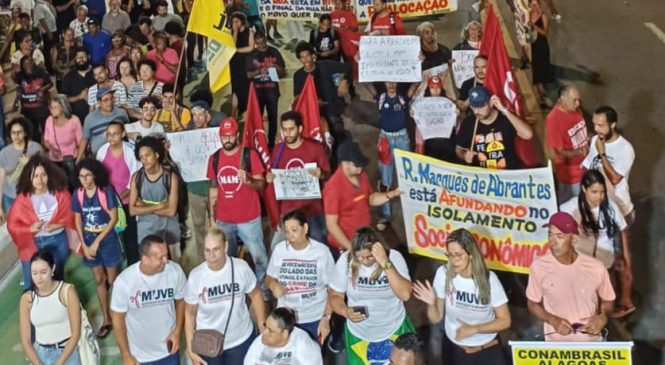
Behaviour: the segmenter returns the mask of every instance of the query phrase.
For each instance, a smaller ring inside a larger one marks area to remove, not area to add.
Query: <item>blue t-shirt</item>
[[[84,231],[94,233],[100,233],[105,229],[111,218],[101,205],[98,195],[99,191],[96,192],[92,197],[88,197],[84,191],[83,196],[83,204],[80,203],[78,196],[79,194],[77,189],[72,196],[72,211],[76,213],[80,213],[82,217],[82,225]],[[118,204],[115,191],[111,185],[110,185],[104,189],[105,192],[108,209],[118,208]]]
[[[111,51],[112,47],[112,40],[110,35],[103,30],[99,30],[94,36],[89,33],[85,33],[83,36],[83,45],[85,49],[88,53],[90,57],[90,64],[93,65],[101,64],[105,63],[106,58],[107,54]]]
[[[399,95],[391,97],[384,93],[379,97],[380,124],[380,128],[387,132],[397,132],[407,128],[408,110],[407,99]]]

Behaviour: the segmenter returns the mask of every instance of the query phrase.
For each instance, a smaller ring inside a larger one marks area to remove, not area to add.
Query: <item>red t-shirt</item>
[[[330,13],[332,20],[332,24],[333,28],[338,29],[346,29],[351,28],[358,27],[358,22],[355,15],[352,11],[348,10],[336,10]]]
[[[588,134],[586,125],[582,113],[578,111],[570,112],[566,112],[555,106],[546,117],[545,126],[546,141],[549,148],[556,149],[573,150],[588,144]],[[585,170],[580,165],[586,156],[577,156],[573,158],[566,159],[556,156],[554,162],[554,170],[556,179],[561,183],[572,184],[580,183]]]
[[[226,155],[221,148],[218,153],[219,157],[218,166],[213,168],[213,160],[214,154],[209,157],[208,162],[207,176],[209,180],[216,180],[218,185],[218,195],[216,204],[215,219],[221,221],[229,223],[242,223],[250,221],[260,216],[261,212],[259,197],[259,193],[249,185],[241,182],[237,176],[240,164],[241,148],[232,155]],[[264,167],[257,153],[253,150],[250,151],[251,171],[251,176],[264,174]]]
[[[395,13],[389,13],[384,16],[375,16],[371,22],[370,27],[371,32],[378,31],[385,35],[406,35],[405,27],[400,17]],[[391,15],[389,14],[393,14],[392,17],[394,20],[394,24],[391,25]]]
[[[363,171],[359,177],[360,186],[356,187],[344,174],[341,168],[338,168],[326,184],[323,193],[325,215],[338,215],[338,223],[347,238],[351,239],[357,229],[371,224],[371,216],[369,202],[369,198],[373,191],[368,178],[367,174]],[[331,247],[339,248],[343,248],[329,233],[328,240]]]
[[[320,143],[305,139],[301,145],[296,149],[292,149],[287,146],[284,146],[277,165],[277,169],[301,169],[308,163],[315,163],[323,171],[330,171],[330,167],[329,162],[322,145]],[[289,212],[300,208],[308,216],[318,216],[323,214],[322,199],[308,199],[306,200],[283,200],[278,202],[280,205],[280,215],[282,216]],[[277,161],[278,157],[279,151],[283,143],[280,143],[273,148],[272,161]]]

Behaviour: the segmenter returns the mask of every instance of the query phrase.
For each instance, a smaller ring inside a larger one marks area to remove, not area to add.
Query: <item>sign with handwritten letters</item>
[[[466,228],[473,234],[487,265],[490,269],[521,273],[528,273],[534,257],[545,254],[549,248],[546,228],[541,228],[557,210],[553,178],[551,166],[543,168],[515,170],[492,170],[449,163],[402,150],[395,150],[397,172],[402,206],[409,252],[445,260],[446,238],[449,233],[458,228]]]
[[[258,5],[261,16],[268,19],[281,19],[293,21],[315,21],[318,25],[318,20],[321,14],[333,12],[334,8],[334,0],[259,0]]]
[[[360,57],[359,64],[359,82],[379,82],[383,81],[406,82],[420,82],[422,77],[421,70],[421,63],[419,58],[420,50],[420,39],[416,36],[364,36],[360,37],[359,52]]]
[[[456,105],[449,99],[444,97],[423,97],[413,102],[412,109],[414,112],[414,118],[417,126],[424,140],[435,138],[449,138],[456,123],[457,113]]]
[[[633,365],[631,351],[634,342],[538,342],[510,341],[513,361],[513,365]]]
[[[273,184],[275,191],[276,200],[292,200],[315,199],[321,199],[321,194],[319,181],[316,177],[309,173],[310,169],[316,168],[316,164],[305,164],[305,168],[299,169],[272,169],[271,171],[275,176]]]
[[[460,88],[463,82],[475,76],[473,68],[474,68],[474,60],[480,51],[476,50],[452,50],[452,57],[454,61],[452,67],[454,78],[454,80],[456,87]]]
[[[218,128],[207,128],[173,133],[168,133],[167,137],[170,142],[169,152],[173,160],[177,163],[180,168],[183,179],[187,182],[191,182],[207,180],[207,165],[209,157],[217,150],[221,148],[221,144],[218,132]]]
[[[443,14],[456,11],[458,7],[458,0],[387,0],[387,4],[390,10],[397,14],[403,19],[419,17],[435,14]],[[362,23],[369,22],[374,12],[373,0],[355,0],[355,7],[358,20]]]

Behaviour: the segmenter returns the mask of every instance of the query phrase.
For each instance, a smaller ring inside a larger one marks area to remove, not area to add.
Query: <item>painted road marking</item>
[[[665,44],[665,32],[664,32],[657,26],[654,23],[648,22],[643,24],[649,29]]]

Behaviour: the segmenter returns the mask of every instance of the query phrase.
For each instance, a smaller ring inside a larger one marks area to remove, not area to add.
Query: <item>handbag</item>
[[[64,155],[66,156],[62,156],[62,164],[66,171],[69,176],[73,176],[75,174],[76,170],[76,160],[75,156],[71,155]],[[59,154],[61,150],[57,137],[57,134],[55,130],[55,121],[52,122],[54,123],[53,130],[54,128],[53,134],[55,143],[57,147]]]
[[[78,347],[81,365],[99,365],[101,361],[101,354],[99,345],[96,338],[96,335],[88,318],[87,312],[80,303],[81,315],[81,326],[80,337],[78,343]],[[70,290],[71,286],[67,286],[67,290]],[[67,298],[68,294],[64,297]]]
[[[223,347],[225,336],[229,326],[234,304],[235,294],[236,293],[232,292],[231,303],[226,325],[223,333],[213,329],[207,329],[195,330],[191,343],[192,352],[193,352],[199,355],[212,358],[220,356],[223,352]],[[231,288],[234,288],[235,284],[234,268],[233,259],[229,257],[231,263],[232,279]]]

